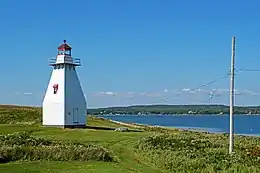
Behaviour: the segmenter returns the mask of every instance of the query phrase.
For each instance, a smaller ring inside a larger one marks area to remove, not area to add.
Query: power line
[[[198,91],[196,90],[203,88],[201,87],[205,87],[217,82],[230,76],[231,73],[229,71],[228,73],[220,77],[208,82],[198,86],[192,89],[189,89],[189,93],[191,91]],[[186,92],[184,91],[182,91],[178,93],[177,94],[166,97],[162,99],[157,100],[153,102],[149,102],[151,103],[145,105],[144,108],[143,112],[144,111],[146,111],[146,108],[150,105],[157,103],[161,101],[169,100],[171,98],[176,97],[183,94],[184,93]],[[208,98],[207,101],[212,99],[213,96],[212,96]],[[133,110],[133,107],[132,108]]]
[[[230,76],[231,73],[229,71],[228,73],[224,75],[209,82],[203,84],[191,89],[189,89],[189,92],[196,91],[201,88],[206,87],[221,80],[226,78]],[[187,92],[183,91],[180,91],[179,93],[165,97],[149,103],[150,104],[146,104],[145,107],[146,107],[155,103],[157,103],[168,100],[175,97],[179,96]],[[260,71],[260,69],[252,69],[240,68],[238,69],[236,68],[234,69],[236,73],[241,72],[249,72]],[[208,93],[210,94],[209,98],[204,101],[212,100],[214,96],[214,93]]]
[[[255,72],[260,71],[260,69],[251,69],[241,68],[239,69],[234,69],[237,71],[241,71],[244,72],[242,71],[247,72]]]
[[[194,88],[190,89],[189,88],[189,92],[196,91],[197,91],[197,90],[210,85],[219,81],[228,77],[232,73],[228,72],[227,74],[213,80],[207,83],[205,83]],[[145,107],[146,107],[152,104],[162,102],[170,99],[181,95],[187,92],[183,91],[180,91],[179,93],[173,95],[167,96],[163,98],[159,99],[149,103],[150,104],[146,104]],[[245,71],[246,72],[260,71],[260,69],[254,69],[238,68],[240,69],[235,68],[235,71],[236,73]],[[209,93],[209,98],[204,101],[211,100],[212,100],[214,96],[214,93]]]
[[[189,89],[189,92],[193,91],[197,91],[197,90],[210,85],[219,81],[226,78],[230,75],[230,72],[225,75],[215,79],[209,82],[198,86],[192,89]],[[183,94],[184,93],[186,92],[184,91],[182,91],[178,93],[177,94],[166,97],[162,99],[160,99],[150,103],[150,104],[157,103],[161,101],[164,101],[170,99],[174,97],[176,97]],[[146,106],[148,106],[147,104]]]

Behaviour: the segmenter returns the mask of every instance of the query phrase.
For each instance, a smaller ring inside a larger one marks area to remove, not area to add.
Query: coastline
[[[147,128],[156,129],[154,128],[165,130],[175,130],[182,131],[197,132],[201,133],[216,134],[228,134],[226,135],[230,134],[226,132],[216,132],[204,130],[202,130],[206,128],[200,128],[192,127],[194,128],[186,127],[181,128],[175,127],[169,127],[156,125],[152,125],[136,123],[127,123],[104,118],[105,117],[96,117],[98,118],[106,120],[116,124],[132,128],[136,128],[143,129]],[[235,134],[233,135],[238,136],[251,137],[258,138],[260,137],[260,133],[259,135],[253,134]]]
[[[106,117],[104,116],[144,116],[142,117],[149,116],[192,116],[196,117],[203,116],[229,116],[229,114],[138,114],[140,115],[136,114],[102,114],[98,115],[92,115],[98,117],[102,116]],[[260,116],[260,114],[235,114],[232,116]]]
[[[109,119],[102,117],[98,117],[94,116],[97,118],[105,120],[116,124],[129,127],[134,128],[143,128],[141,129],[148,128],[158,128],[170,130],[176,129],[178,128],[174,128],[162,126],[157,126],[144,124],[136,123],[127,123],[119,121],[117,121]]]

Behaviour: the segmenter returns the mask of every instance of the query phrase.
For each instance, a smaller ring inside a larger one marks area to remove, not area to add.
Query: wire
[[[189,93],[191,91],[196,91],[201,88],[208,86],[219,81],[228,77],[229,75],[230,77],[231,72],[230,72],[225,75],[211,81],[207,83],[200,85],[199,86],[192,89],[189,89]],[[174,95],[168,96],[170,97],[165,97],[162,99],[161,99],[151,102],[150,103],[145,105],[144,108],[148,107],[148,106],[153,104],[156,103],[171,99],[171,98],[176,97],[181,95],[186,92],[184,91],[182,91]],[[260,71],[260,69],[251,69],[241,68],[239,69],[235,68],[235,71],[236,73],[241,72],[255,72]],[[208,101],[212,100],[215,94],[214,91],[213,93],[209,93],[209,98],[204,101]]]
[[[260,71],[260,69],[251,69],[239,68],[241,69],[235,69],[238,71],[253,72]]]
[[[207,83],[200,85],[198,87],[188,90],[191,91],[195,91],[203,87],[205,87],[209,85],[219,81],[226,78],[230,75],[230,72],[225,75],[211,81]],[[186,92],[184,91],[182,91],[174,95],[172,95],[168,97],[166,97],[163,99],[158,100],[150,103],[150,104],[157,103],[161,101],[164,101],[170,99],[170,98],[178,96],[183,94],[184,93]],[[209,98],[209,100],[211,99],[213,98]],[[144,106],[146,107],[149,105]]]

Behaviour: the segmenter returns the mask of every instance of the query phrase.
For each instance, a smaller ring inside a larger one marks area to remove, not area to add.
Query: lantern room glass
[[[66,55],[71,56],[71,50],[58,50],[58,55]]]

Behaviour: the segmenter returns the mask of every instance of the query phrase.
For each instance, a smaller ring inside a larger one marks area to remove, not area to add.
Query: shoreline
[[[154,116],[192,116],[196,117],[203,116],[229,116],[229,114],[138,114],[140,115],[136,114],[102,114],[98,115],[92,115],[98,117],[102,116],[106,117],[104,116],[135,116],[139,117]],[[260,114],[235,114],[232,116],[260,116]]]
[[[127,123],[104,118],[102,117],[96,117],[98,118],[110,121],[111,122],[119,125],[126,126],[132,128],[139,128],[143,129],[148,128],[159,128],[165,130],[177,130],[181,131],[198,132],[202,133],[217,134],[230,134],[226,132],[216,132],[204,130],[201,130],[206,128],[195,128],[197,127],[191,128],[187,127],[183,128],[173,127],[169,127],[156,125],[152,125],[136,123]],[[259,135],[253,134],[233,134],[236,136],[251,137],[258,138],[260,137],[260,133]]]

